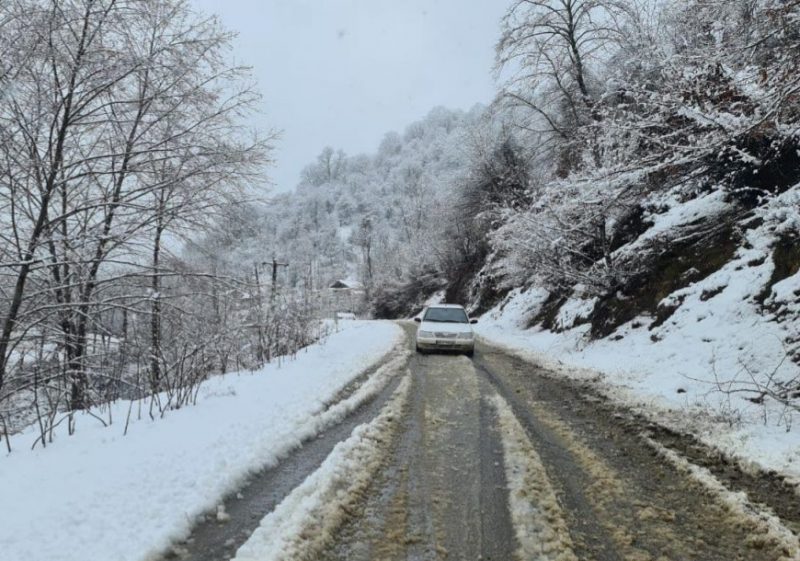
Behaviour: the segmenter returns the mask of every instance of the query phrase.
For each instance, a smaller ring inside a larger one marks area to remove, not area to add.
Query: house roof
[[[340,279],[331,284],[329,288],[334,289],[349,289],[354,290],[363,288],[360,282],[347,279],[348,280],[342,280]]]

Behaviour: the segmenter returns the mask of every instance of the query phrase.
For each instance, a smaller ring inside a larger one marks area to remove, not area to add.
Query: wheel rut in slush
[[[474,363],[477,369],[508,402],[537,450],[564,512],[578,559],[604,561],[755,561],[800,559],[800,554],[794,546],[776,538],[763,523],[732,508],[717,494],[664,459],[643,437],[645,426],[636,427],[581,395],[579,384],[548,376],[531,364],[486,345],[478,345]]]
[[[373,483],[368,497],[359,510],[341,529],[339,542],[321,558],[327,560],[373,561],[384,560],[509,560],[514,558],[515,543],[507,503],[502,447],[496,425],[494,411],[484,398],[490,389],[487,383],[479,379],[468,358],[449,355],[428,355],[412,358],[410,366],[413,382],[410,407],[404,428],[385,467]]]

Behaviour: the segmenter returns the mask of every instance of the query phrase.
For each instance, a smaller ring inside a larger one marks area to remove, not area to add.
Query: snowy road
[[[306,460],[289,459],[275,481],[266,477],[259,487],[277,486],[286,497],[263,521],[253,537],[246,539],[257,521],[211,521],[189,541],[201,546],[180,556],[192,559],[230,559],[230,552],[244,542],[235,559],[430,560],[521,559],[539,561],[656,561],[679,560],[728,561],[800,560],[797,538],[800,512],[796,492],[778,479],[745,472],[711,454],[689,438],[665,431],[602,400],[588,385],[551,376],[531,364],[492,347],[479,344],[474,360],[452,355],[414,355],[375,399],[298,454],[309,454]],[[245,514],[255,504],[260,512],[271,511],[277,499],[250,498],[258,494],[244,489],[240,498]],[[227,550],[214,550],[207,537],[217,531]],[[276,535],[276,528],[290,528],[294,535]],[[339,438],[343,440],[325,460],[321,459]],[[364,423],[350,437],[349,432],[357,423]],[[304,484],[291,490],[311,470]],[[415,327],[404,325],[410,337]]]
[[[481,346],[474,362],[479,373],[491,381],[493,388],[506,398],[543,464],[549,483],[558,495],[559,510],[569,530],[574,556],[543,555],[532,559],[629,560],[646,561],[687,560],[710,561],[800,559],[796,532],[800,529],[800,511],[797,494],[778,480],[746,474],[687,438],[667,432],[605,402],[586,385],[547,375],[528,363],[491,347]],[[769,505],[783,520],[768,516],[767,509],[750,505],[743,492]]]
[[[491,421],[493,413],[490,405],[482,398],[489,390],[465,357],[433,355],[413,358],[409,367],[413,376],[410,402],[399,438],[383,470],[375,479],[358,515],[350,519],[341,530],[336,544],[321,555],[319,559],[365,561],[379,559],[511,559],[514,546],[513,531],[506,503],[502,448],[497,428]]]

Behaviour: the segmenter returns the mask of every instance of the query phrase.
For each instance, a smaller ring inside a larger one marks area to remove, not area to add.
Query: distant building
[[[339,279],[330,284],[325,298],[326,302],[327,314],[330,317],[337,312],[348,312],[357,313],[362,311],[364,307],[364,300],[365,292],[362,284],[357,281],[350,279]]]
[[[349,280],[337,280],[329,286],[330,289],[336,291],[342,290],[347,291],[359,291],[363,292],[363,285],[359,282],[348,279]]]

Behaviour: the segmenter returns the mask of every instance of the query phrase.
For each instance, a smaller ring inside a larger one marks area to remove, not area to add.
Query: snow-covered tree
[[[111,336],[107,319],[124,313],[130,327],[133,313],[151,316],[150,335],[151,375],[158,379],[160,297],[162,276],[178,273],[164,269],[160,255],[163,235],[179,235],[185,227],[199,227],[214,207],[236,198],[237,186],[259,177],[269,144],[244,129],[241,119],[257,102],[246,70],[230,63],[224,54],[231,37],[214,19],[198,15],[183,0],[22,0],[0,4],[0,52],[4,53],[0,103],[0,223],[5,234],[0,245],[2,288],[0,295],[0,402],[6,377],[35,339],[54,350],[56,364],[38,384],[58,386],[70,409],[87,407],[93,383],[106,377],[103,355],[94,351],[93,338]],[[130,280],[149,277],[150,288]]]

